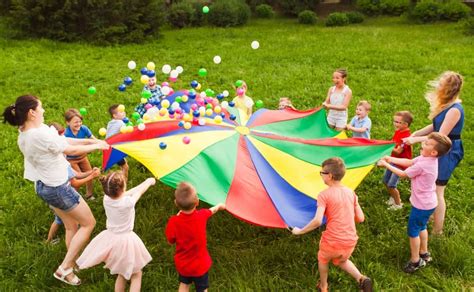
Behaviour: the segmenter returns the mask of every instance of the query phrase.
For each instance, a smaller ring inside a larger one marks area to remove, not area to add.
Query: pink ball
[[[215,98],[212,100],[212,105],[215,106],[219,105],[219,100]]]
[[[177,80],[177,78],[175,77],[169,77],[169,80],[172,82],[176,82]]]
[[[205,99],[207,103],[212,103],[212,101],[213,99],[209,97],[205,97],[207,98]]]
[[[237,91],[237,95],[241,96],[244,95],[245,91],[241,88],[238,88]]]
[[[164,82],[160,85],[163,87],[168,86],[169,88],[169,83],[168,82]]]
[[[195,110],[197,110],[198,106],[198,105],[194,103],[194,104],[191,105],[191,109],[194,111]]]
[[[182,109],[181,108],[177,108],[175,111],[175,113],[180,114],[182,113]]]
[[[145,105],[145,109],[147,110],[153,107],[153,105],[148,103]]]
[[[169,118],[172,119],[174,118],[174,114],[169,114]]]
[[[175,92],[174,91],[171,87],[170,90],[169,95],[171,95]]]
[[[186,136],[184,137],[183,138],[183,143],[185,144],[189,144],[191,140],[190,139],[190,138]]]

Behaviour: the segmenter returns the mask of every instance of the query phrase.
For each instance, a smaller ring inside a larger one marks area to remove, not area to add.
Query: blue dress
[[[454,127],[451,131],[448,136],[452,142],[452,147],[450,151],[444,155],[438,158],[438,182],[444,182],[446,183],[449,179],[452,173],[462,159],[463,159],[464,153],[461,137],[461,133],[464,125],[464,109],[460,103],[455,103],[438,114],[433,120],[433,127],[435,132],[439,132],[439,131],[447,113],[451,108],[455,108],[459,110],[461,114],[460,118]]]

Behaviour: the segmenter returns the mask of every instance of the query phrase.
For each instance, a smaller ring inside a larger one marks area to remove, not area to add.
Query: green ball
[[[88,93],[92,95],[96,93],[97,91],[95,87],[92,86],[88,88]]]
[[[141,124],[144,123],[143,119],[140,118],[136,120],[137,124]]]
[[[206,109],[212,109],[212,105],[211,104],[207,104],[206,107]]]
[[[212,89],[207,89],[205,90],[206,96],[210,97],[214,97],[215,93]]]
[[[198,73],[200,77],[204,77],[207,76],[207,70],[204,68],[200,68],[202,69],[199,69]]]
[[[207,14],[209,11],[209,7],[207,6],[203,6],[202,8],[202,12],[205,14]]]
[[[87,109],[85,108],[80,108],[79,111],[82,116],[86,115],[87,113]]]
[[[133,126],[133,122],[130,121],[125,125],[129,126]]]
[[[241,87],[243,85],[243,81],[242,80],[238,80],[235,82],[235,86],[237,87]]]
[[[140,114],[138,112],[134,112],[132,115],[132,118],[137,121],[141,118]]]
[[[256,108],[260,109],[261,108],[265,105],[264,104],[262,100],[257,100],[255,106],[256,104]]]
[[[182,101],[182,100],[181,96],[179,96],[175,98],[175,102],[181,103]]]
[[[141,96],[144,98],[149,99],[152,95],[152,93],[151,92],[147,90],[144,90],[141,92]]]

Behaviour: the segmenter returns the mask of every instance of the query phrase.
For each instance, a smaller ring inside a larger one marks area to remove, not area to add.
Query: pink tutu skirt
[[[95,237],[87,246],[81,255],[77,260],[77,264],[80,269],[85,269],[105,262],[104,268],[110,269],[110,274],[121,274],[125,279],[129,280],[132,274],[140,271],[147,264],[153,259],[141,239],[133,231],[126,233],[117,234],[105,229]]]

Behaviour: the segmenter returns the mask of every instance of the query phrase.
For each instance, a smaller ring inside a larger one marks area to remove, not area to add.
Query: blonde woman
[[[446,210],[446,206],[444,196],[445,188],[452,173],[464,156],[464,152],[461,138],[461,134],[464,124],[464,110],[459,97],[463,83],[463,78],[459,73],[448,71],[442,74],[438,79],[430,83],[432,89],[425,96],[430,104],[430,113],[429,117],[433,123],[415,132],[410,137],[403,139],[406,144],[412,144],[425,141],[428,134],[432,132],[439,132],[449,137],[452,141],[452,150],[438,159],[438,177],[436,183],[436,190],[438,201],[438,205],[434,213],[434,221],[433,234],[442,234]]]

